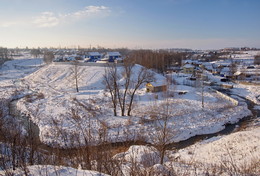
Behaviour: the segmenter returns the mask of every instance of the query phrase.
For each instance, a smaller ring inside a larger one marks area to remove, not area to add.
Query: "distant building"
[[[260,67],[256,67],[258,68],[250,68],[242,69],[238,71],[235,73],[234,74],[236,79],[239,80],[248,80],[246,81],[258,80],[259,82],[260,78]]]
[[[183,67],[183,73],[188,74],[194,74],[195,72],[195,66],[191,64],[185,64]]]
[[[98,52],[89,52],[87,58],[88,58],[87,62],[95,62],[99,60],[100,60],[102,55]]]
[[[200,68],[205,69],[211,72],[214,70],[213,65],[212,64],[208,62],[205,62],[200,65],[199,66]]]
[[[226,77],[232,77],[232,73],[230,67],[223,67],[220,72],[220,75]]]
[[[107,52],[107,53],[103,59],[101,59],[102,61],[115,62],[115,60],[121,60],[121,54],[118,52]]]
[[[240,51],[240,48],[235,47],[231,47],[229,48],[225,48],[224,47],[223,52],[231,52]]]

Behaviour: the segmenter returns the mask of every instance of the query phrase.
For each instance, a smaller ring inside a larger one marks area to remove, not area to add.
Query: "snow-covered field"
[[[26,55],[25,57],[20,57],[10,61],[5,62],[1,67],[0,65],[0,94],[1,98],[9,97],[10,95],[14,93],[14,91],[20,88],[19,83],[19,79],[39,69],[42,65],[43,64],[42,59],[33,58],[32,59],[30,55]]]
[[[241,53],[237,53],[226,55],[221,56],[224,58],[231,58],[235,60],[233,61],[241,61],[244,63],[242,64],[249,65],[253,64],[254,57],[255,55],[259,55],[260,53],[260,51],[242,51]],[[220,61],[216,62],[219,63],[219,62]]]

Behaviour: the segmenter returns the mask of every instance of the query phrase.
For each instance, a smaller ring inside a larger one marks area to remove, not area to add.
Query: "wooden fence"
[[[233,103],[233,105],[238,106],[238,104],[239,102],[233,98],[223,93],[216,90],[214,90],[218,95],[227,100]]]

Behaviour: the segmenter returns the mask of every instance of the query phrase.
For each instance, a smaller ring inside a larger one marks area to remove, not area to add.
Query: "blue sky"
[[[141,48],[181,48],[204,49],[215,49],[227,47],[238,47],[243,46],[256,47],[260,47],[260,0],[0,0],[0,46],[9,47],[60,47],[74,47],[78,46],[85,47],[93,46],[91,47],[101,46],[114,48],[118,47]]]

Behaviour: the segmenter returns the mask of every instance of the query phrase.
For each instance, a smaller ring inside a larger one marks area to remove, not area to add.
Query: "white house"
[[[103,59],[101,59],[102,61],[113,62],[116,60],[121,60],[122,58],[121,59],[121,54],[118,52],[107,52],[107,53]]]
[[[100,60],[102,55],[98,52],[89,52],[87,58],[89,59],[86,61],[91,62],[95,62],[99,60]]]

